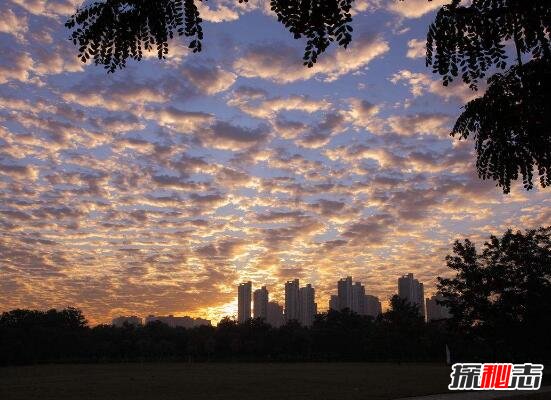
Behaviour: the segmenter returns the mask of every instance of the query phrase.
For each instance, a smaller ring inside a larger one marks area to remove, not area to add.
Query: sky
[[[294,39],[269,11],[268,1],[212,0],[201,5],[205,38],[201,54],[190,54],[182,37],[171,41],[168,59],[160,62],[154,53],[111,75],[101,67],[81,63],[63,25],[80,0],[5,0],[0,6],[0,309],[80,307],[91,324],[106,323],[118,315],[191,315],[214,320],[237,314],[237,284],[251,279],[254,289],[266,284],[271,298],[283,303],[284,281],[295,278],[315,286],[318,310],[325,310],[339,278],[350,276],[366,285],[366,292],[380,297],[384,308],[396,290],[398,276],[411,272],[424,284],[426,297],[435,291],[436,277],[450,275],[445,260],[455,240],[469,238],[481,245],[490,234],[551,224],[551,192],[539,188],[526,192],[518,181],[507,196],[491,181],[478,180],[472,141],[459,141],[448,134],[464,103],[480,95],[458,81],[445,88],[424,62],[424,39],[437,7],[446,1],[409,0],[405,2],[357,0],[354,7],[353,42],[347,50],[331,48],[311,70],[302,65],[303,41]]]

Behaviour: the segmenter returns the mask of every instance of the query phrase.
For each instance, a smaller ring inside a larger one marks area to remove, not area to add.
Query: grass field
[[[0,368],[0,400],[39,400],[89,399],[106,400],[111,399],[124,400],[129,399],[184,400],[207,399],[271,400],[304,399],[316,400],[331,399],[368,399],[378,400],[448,392],[450,368],[443,365],[427,364],[345,363],[302,364],[231,364],[209,363],[192,364],[180,363],[138,364],[49,365]]]

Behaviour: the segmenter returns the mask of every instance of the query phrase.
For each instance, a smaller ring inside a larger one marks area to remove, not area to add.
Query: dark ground
[[[0,368],[0,399],[5,400],[39,400],[92,399],[103,400],[114,399],[121,400],[130,399],[134,400],[153,399],[157,400],[234,399],[244,400],[299,399],[319,400],[328,399],[367,399],[380,400],[448,392],[450,368],[440,364],[345,363],[271,364],[237,363],[228,364],[218,363],[198,363],[194,364],[180,363],[131,363],[125,364],[111,364],[47,365]],[[529,397],[525,400],[542,400],[545,398]]]

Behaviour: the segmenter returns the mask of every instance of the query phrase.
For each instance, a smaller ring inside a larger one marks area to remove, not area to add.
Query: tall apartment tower
[[[360,282],[356,282],[352,287],[352,300],[350,309],[354,312],[361,315],[366,315],[365,306],[365,288]]]
[[[267,303],[267,323],[276,328],[278,328],[284,324],[283,307],[276,302],[272,301]]]
[[[310,327],[313,324],[314,318],[317,312],[317,305],[315,302],[315,289],[310,285],[312,284],[307,284],[306,286],[299,289],[299,321],[301,325]]]
[[[425,307],[424,292],[423,283],[421,283],[416,279],[414,279],[413,275],[414,274],[410,273],[403,276],[398,279],[398,295],[409,302],[418,306],[420,314],[424,317],[425,315]]]
[[[338,285],[338,305],[340,311],[346,308],[352,309],[352,277],[347,277],[339,280]]]
[[[268,298],[269,294],[265,286],[261,288],[254,291],[253,296],[253,312],[254,318],[261,318],[267,321],[268,311]]]
[[[242,323],[246,321],[251,318],[251,297],[252,283],[250,281],[239,284],[238,289],[238,322]]]
[[[300,317],[299,312],[299,281],[300,280],[296,279],[292,281],[287,281],[285,284],[285,319],[287,322],[292,320],[296,320],[298,321]]]
[[[365,302],[365,315],[371,316],[375,318],[382,313],[382,309],[381,304],[379,300],[376,296],[370,295],[366,295],[364,300]]]
[[[339,309],[339,297],[336,295],[332,295],[330,296],[329,305],[329,309],[332,310],[338,311]]]

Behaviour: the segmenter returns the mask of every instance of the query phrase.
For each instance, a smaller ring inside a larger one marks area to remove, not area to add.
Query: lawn
[[[48,365],[0,368],[0,400],[19,399],[23,400],[74,399],[82,400],[133,399],[185,400],[206,399],[237,399],[241,400],[300,399],[318,400],[327,399],[391,399],[408,396],[447,392],[450,369],[444,365],[428,364],[331,363],[285,364],[206,363],[190,364],[183,363],[141,364]]]
[[[333,399],[337,400],[358,399],[380,400],[448,392],[450,368],[440,364],[346,363],[292,363],[270,364],[240,363],[225,364],[221,363],[131,363],[127,364],[111,364],[45,365],[18,367],[0,367],[0,400],[63,400],[68,399],[89,400],[143,400],[147,399],[164,400],[227,399],[250,400],[288,400],[303,399],[314,400]],[[550,398],[550,393],[518,398],[524,400],[541,400]],[[550,384],[546,375],[544,384]]]

